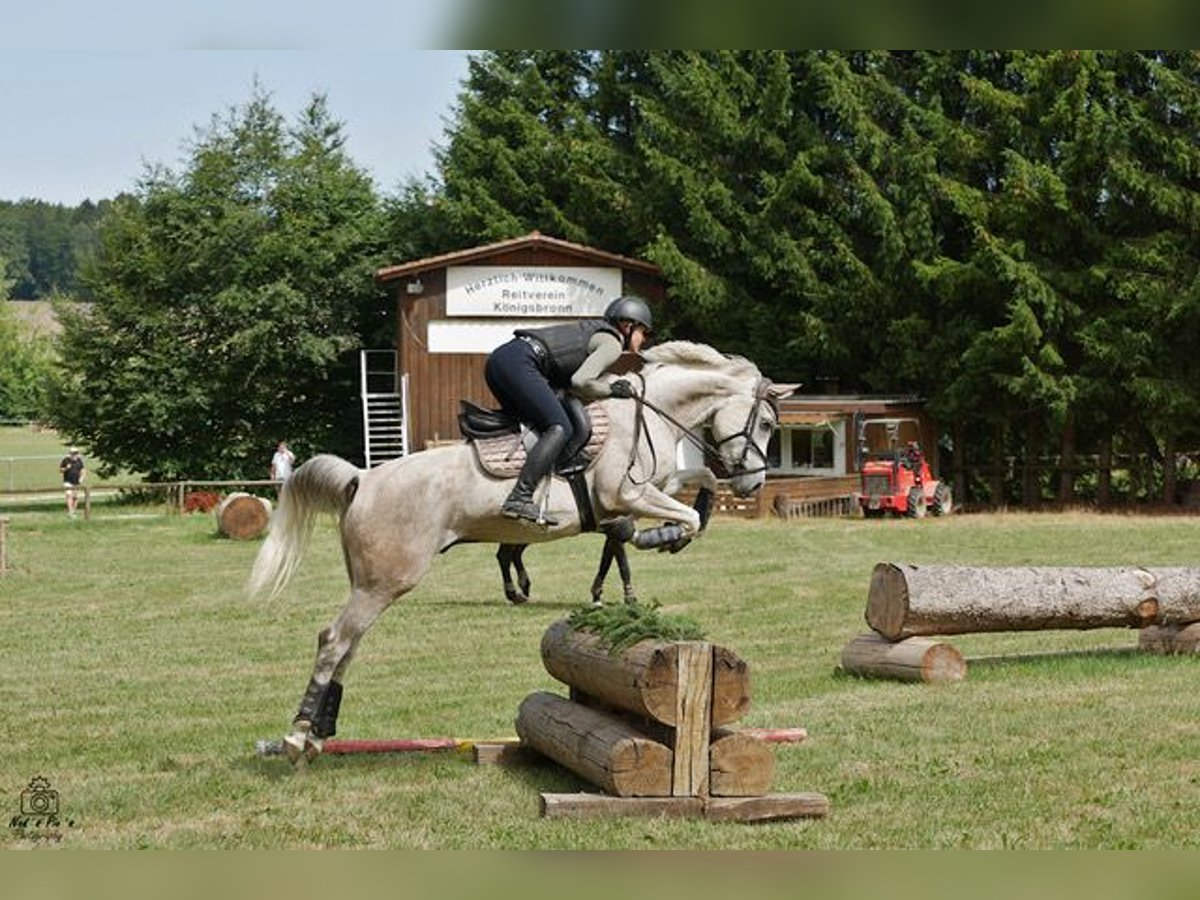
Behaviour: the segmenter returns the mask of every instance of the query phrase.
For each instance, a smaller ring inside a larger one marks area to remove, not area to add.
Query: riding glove
[[[610,386],[610,396],[614,398],[627,399],[635,398],[635,394],[632,386],[628,380],[624,379],[619,379],[612,382]]]

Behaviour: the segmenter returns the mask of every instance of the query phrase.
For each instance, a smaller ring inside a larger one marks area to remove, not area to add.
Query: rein
[[[767,471],[769,467],[766,457],[753,442],[751,432],[764,400],[775,410],[776,406],[770,391],[770,380],[761,377],[755,387],[755,401],[750,410],[743,428],[714,443],[707,440],[666,411],[645,398],[646,382],[641,372],[635,373],[641,382],[642,390],[633,397],[636,404],[635,419],[635,437],[625,475],[634,486],[647,483],[657,467],[657,453],[645,419],[646,407],[679,430],[684,437],[704,454],[706,460],[714,460],[725,465],[720,455],[720,448],[726,443],[739,437],[744,438],[744,446],[733,473],[739,475],[749,475]],[[644,435],[651,454],[652,464],[646,481],[639,482],[632,475],[640,442],[640,435]],[[745,464],[752,450],[763,462],[756,468],[745,468]]]

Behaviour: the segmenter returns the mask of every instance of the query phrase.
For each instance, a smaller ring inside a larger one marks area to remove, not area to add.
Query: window
[[[845,474],[845,421],[834,421],[805,425],[785,425],[780,428],[772,444],[771,465],[777,472],[816,475],[836,475]]]
[[[790,468],[797,469],[809,468],[830,469],[834,464],[834,431],[828,427],[816,428],[793,428],[791,436],[791,461]]]

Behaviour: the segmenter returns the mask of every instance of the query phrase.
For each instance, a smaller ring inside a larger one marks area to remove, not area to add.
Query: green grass
[[[1074,656],[979,666],[961,684],[936,686],[866,681],[834,674],[842,645],[861,630],[871,567],[879,561],[1065,565],[1192,565],[1200,531],[1200,518],[1066,514],[971,516],[919,521],[714,521],[711,532],[679,555],[635,554],[633,561],[640,597],[698,622],[712,640],[737,652],[753,669],[753,704],[744,725],[807,727],[807,743],[778,746],[775,791],[822,791],[833,803],[828,819],[752,826],[643,820],[578,823],[538,818],[538,792],[583,790],[577,778],[548,763],[508,768],[476,767],[460,754],[322,758],[301,778],[283,760],[257,758],[253,742],[283,734],[308,678],[317,633],[339,609],[347,587],[332,522],[321,526],[285,599],[266,605],[245,600],[241,590],[258,544],[219,539],[211,515],[179,517],[123,506],[102,508],[88,522],[67,520],[60,510],[10,513],[10,574],[0,579],[0,697],[6,740],[0,763],[0,809],[12,816],[31,777],[45,776],[60,794],[62,845],[74,847],[730,848],[1194,848],[1200,845],[1200,725],[1194,700],[1200,657]],[[347,680],[339,737],[498,737],[512,735],[516,706],[531,691],[562,690],[540,666],[540,634],[584,601],[602,542],[594,536],[529,549],[535,599],[523,608],[505,604],[490,546],[458,547],[437,560],[429,576],[369,632]],[[968,636],[954,641],[967,654],[1134,645],[1133,631]],[[3,837],[10,847],[31,843],[11,826]]]

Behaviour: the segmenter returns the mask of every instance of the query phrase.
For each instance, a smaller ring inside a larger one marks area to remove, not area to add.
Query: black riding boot
[[[515,486],[501,508],[505,517],[522,519],[539,522],[539,510],[533,499],[533,493],[538,484],[552,468],[566,441],[566,435],[561,425],[554,425],[541,434],[535,445],[529,450]],[[542,522],[547,525],[557,525],[556,521],[547,518]]]

